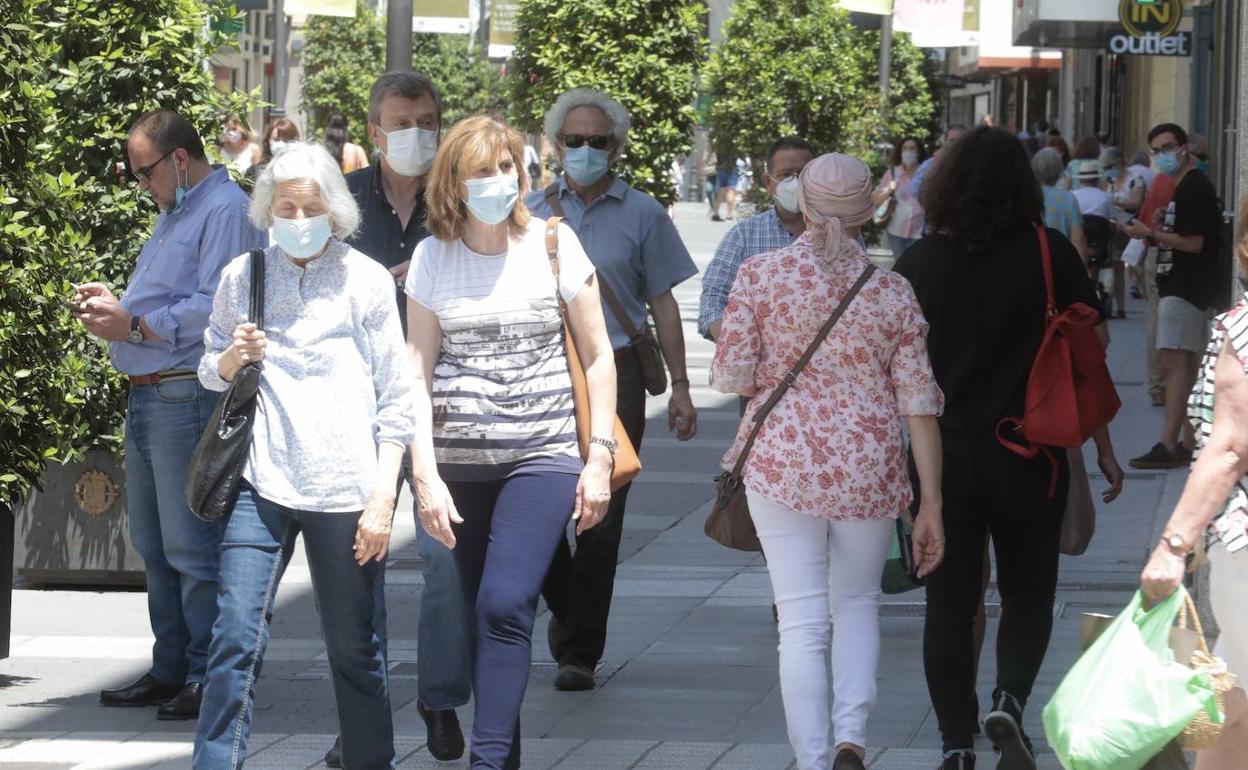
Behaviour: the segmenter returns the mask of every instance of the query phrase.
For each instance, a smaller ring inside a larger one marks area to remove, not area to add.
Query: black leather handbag
[[[243,470],[250,450],[263,366],[259,361],[242,366],[227,391],[221,396],[206,428],[197,445],[188,469],[186,496],[189,508],[199,518],[208,521],[217,521],[229,515],[239,496]],[[265,256],[261,249],[250,251],[251,267],[249,321],[263,330]]]

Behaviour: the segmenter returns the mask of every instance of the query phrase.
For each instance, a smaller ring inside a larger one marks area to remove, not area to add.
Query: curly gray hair
[[[271,208],[278,187],[281,183],[299,180],[309,180],[317,184],[329,215],[334,237],[343,240],[356,231],[360,220],[359,207],[347,186],[340,166],[320,144],[308,142],[294,142],[280,152],[261,172],[254,186],[249,212],[250,219],[257,228],[268,229],[273,223]]]
[[[554,142],[561,132],[568,113],[579,107],[594,107],[600,110],[611,125],[616,147],[612,153],[613,159],[619,157],[625,147],[631,123],[630,115],[622,104],[603,92],[588,88],[574,88],[561,95],[545,116],[544,129],[546,136]]]

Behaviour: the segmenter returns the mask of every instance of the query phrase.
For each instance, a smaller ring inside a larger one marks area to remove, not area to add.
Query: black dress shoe
[[[144,674],[140,679],[126,687],[114,690],[103,690],[100,695],[100,704],[107,706],[139,707],[164,704],[177,695],[184,686],[180,683],[161,683],[149,674]]]
[[[556,689],[562,691],[582,691],[593,690],[595,686],[594,673],[591,669],[575,664],[560,664],[558,669],[555,681]]]
[[[167,721],[193,720],[198,718],[202,699],[202,683],[198,682],[187,683],[176,696],[157,709],[157,719]]]
[[[330,768],[342,768],[341,753],[341,736],[337,737],[333,746],[327,752],[324,758],[324,764]]]
[[[450,761],[458,759],[463,756],[465,745],[463,736],[455,709],[426,709],[418,700],[417,709],[427,727],[427,746],[431,755],[441,761]]]
[[[866,770],[865,766],[861,757],[854,751],[847,748],[839,751],[835,757],[832,770]]]

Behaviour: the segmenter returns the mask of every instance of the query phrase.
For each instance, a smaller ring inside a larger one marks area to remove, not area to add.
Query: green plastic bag
[[[1169,634],[1187,593],[1183,587],[1148,611],[1143,608],[1143,596],[1138,590],[1129,605],[1072,667],[1043,711],[1043,721],[1048,741],[1065,770],[1139,770],[1183,729],[1202,708],[1220,724],[1221,717],[1209,676],[1175,661],[1169,646]]]

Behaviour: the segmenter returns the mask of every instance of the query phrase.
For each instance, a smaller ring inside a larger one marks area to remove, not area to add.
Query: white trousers
[[[1210,578],[1210,593],[1212,610],[1221,632],[1214,653],[1226,662],[1231,673],[1237,675],[1239,687],[1248,689],[1248,547],[1232,553],[1227,551],[1225,545],[1219,542],[1212,545],[1208,552],[1211,567]]]
[[[848,743],[866,747],[866,722],[877,695],[876,675],[880,650],[879,612],[880,581],[894,523],[891,519],[864,521],[833,521],[798,512],[748,491],[748,505],[764,550],[779,615],[779,672],[788,733],[799,770],[830,770],[833,746]],[[830,647],[835,701],[830,709],[828,687],[828,652]],[[835,742],[829,742],[830,725],[835,727]],[[828,619],[838,632],[834,635]]]

